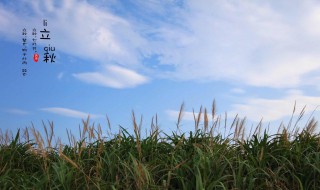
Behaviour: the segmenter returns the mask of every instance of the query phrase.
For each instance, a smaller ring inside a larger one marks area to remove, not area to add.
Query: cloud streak
[[[78,79],[87,83],[92,84],[120,89],[125,88],[131,88],[145,83],[148,82],[148,78],[141,75],[131,70],[124,68],[116,66],[106,66],[104,70],[104,72],[93,72],[81,73],[73,74],[74,77]]]
[[[31,112],[20,109],[12,108],[13,109],[9,109],[5,110],[5,112],[17,115],[27,115],[31,114]]]
[[[302,92],[298,91],[290,91],[285,97],[281,98],[274,99],[258,98],[247,98],[243,103],[239,104],[234,104],[232,109],[229,113],[233,115],[239,114],[240,117],[246,117],[251,120],[258,122],[262,119],[267,122],[272,121],[280,120],[286,117],[291,116],[295,102],[296,102],[296,115],[302,110],[304,106],[306,106],[305,115],[307,115],[314,111],[320,104],[320,98],[313,96],[305,96]]]
[[[87,113],[76,110],[71,109],[67,108],[57,107],[50,107],[46,108],[41,108],[40,110],[42,111],[51,113],[67,117],[77,118],[84,119],[88,117],[89,114],[92,119],[103,117],[102,115],[99,115]]]
[[[168,117],[172,120],[177,120],[179,116],[180,111],[174,110],[166,110],[165,112]],[[193,112],[184,111],[182,114],[182,120],[189,121],[194,121],[194,119]],[[195,113],[195,114],[197,118],[198,113]]]

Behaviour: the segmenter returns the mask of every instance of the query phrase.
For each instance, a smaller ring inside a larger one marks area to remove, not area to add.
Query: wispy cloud
[[[120,64],[135,64],[137,60],[130,50],[141,45],[139,41],[139,36],[133,30],[131,24],[124,19],[109,12],[96,7],[84,1],[70,0],[62,0],[57,4],[50,0],[43,1],[39,0],[33,1],[26,1],[15,7],[15,11],[6,11],[4,6],[3,9],[4,11],[1,23],[10,23],[11,26],[19,29],[20,32],[22,26],[31,27],[42,28],[42,19],[46,18],[48,21],[48,27],[52,32],[51,43],[56,46],[56,50],[60,51],[83,58],[87,58],[101,62],[114,61]],[[13,35],[17,35],[21,33],[13,33],[3,29],[3,33],[8,36]],[[21,17],[26,12],[31,13],[27,16]],[[30,10],[25,10],[27,6]],[[124,43],[128,41],[133,43]],[[9,20],[13,18],[13,22]]]
[[[230,90],[232,93],[239,94],[245,94],[246,92],[244,89],[240,88],[234,88]]]
[[[57,77],[60,81],[63,77],[64,75],[64,72],[60,72],[57,76]]]
[[[103,72],[93,72],[81,73],[73,74],[74,77],[84,82],[108,87],[117,88],[119,89],[124,88],[134,87],[145,83],[148,82],[148,78],[145,77],[131,70],[117,66],[106,66]]]
[[[12,108],[13,109],[9,109],[5,110],[5,112],[18,115],[27,115],[31,114],[31,112],[20,109]]]
[[[0,25],[1,23],[0,35],[4,35],[13,40],[17,40],[20,35],[19,31],[24,27],[35,27],[41,30],[42,18],[48,19],[48,27],[52,32],[51,44],[55,44],[56,50],[78,57],[93,60],[92,67],[99,65],[107,68],[105,73],[98,71],[89,73],[89,72],[75,74],[76,78],[94,84],[101,84],[105,86],[117,88],[133,87],[146,82],[148,78],[129,70],[135,70],[141,66],[139,55],[140,48],[146,41],[137,33],[131,23],[107,10],[96,7],[84,1],[70,0],[60,0],[59,5],[50,0],[44,1],[37,0],[33,1],[26,1],[14,8],[14,9],[9,6],[5,7],[0,3]],[[26,9],[25,7],[29,8],[27,11],[29,15],[23,15]],[[63,76],[59,73],[58,80]],[[119,67],[109,65],[111,63]],[[87,79],[92,76],[95,79]],[[129,78],[129,81],[123,81]],[[41,40],[38,44],[41,45]]]
[[[320,60],[319,51],[320,35],[314,27],[319,25],[319,13],[320,5],[316,0],[294,6],[287,2],[281,4],[273,2],[243,2],[239,3],[230,1],[219,2],[191,0],[179,6],[171,1],[171,5],[158,3],[138,4],[148,10],[159,10],[155,13],[145,12],[153,22],[138,23],[135,27],[141,36],[148,40],[148,45],[143,44],[141,51],[145,55],[159,55],[159,60],[158,64],[172,66],[173,72],[156,71],[161,75],[165,74],[169,79],[211,81],[216,80],[223,80],[252,86],[278,88],[299,87],[305,85],[304,81],[315,78],[309,73],[320,73]],[[168,14],[173,15],[167,20],[157,18],[163,18]],[[128,18],[128,22],[136,21],[136,19]],[[311,85],[318,85],[314,81]],[[135,54],[138,59],[140,54]],[[306,14],[302,14],[301,8]]]
[[[276,1],[260,2],[246,1],[242,2],[226,1],[220,2],[205,0],[201,1],[193,0],[185,2],[171,1],[165,3],[147,2],[139,0],[131,2],[139,11],[126,10],[126,6],[122,6],[128,14],[119,14],[112,12],[112,8],[107,6],[97,7],[85,1],[67,0],[61,0],[59,6],[52,1],[26,1],[12,9],[0,5],[0,33],[9,37],[15,35],[17,40],[18,34],[10,31],[21,31],[21,26],[37,22],[41,24],[41,19],[48,16],[49,28],[53,30],[54,37],[52,41],[60,51],[79,57],[97,61],[103,67],[111,63],[139,73],[147,70],[153,73],[152,77],[165,77],[169,79],[210,81],[219,80],[259,87],[284,88],[300,87],[305,85],[304,81],[316,81],[315,76],[309,73],[320,73],[320,57],[318,53],[320,49],[320,26],[320,5],[318,1],[300,2],[294,5],[288,1],[280,2]],[[101,84],[105,86],[119,88],[130,87],[143,84],[145,80],[143,76],[136,77],[139,82],[122,85],[123,81],[117,81],[122,77],[111,78],[98,70],[94,72],[86,72],[74,74],[76,78],[94,84]],[[159,57],[158,62],[143,64],[144,59],[153,56]],[[20,17],[26,5],[30,8],[31,16]],[[161,65],[172,67],[170,72],[159,69]],[[121,74],[118,70],[109,69],[107,73],[115,76],[113,72]],[[117,7],[121,7],[121,2],[116,2]],[[307,85],[318,85],[317,81]],[[124,71],[124,78],[128,77]]]
[[[18,31],[21,31],[23,26],[20,22],[19,19],[19,17],[15,16],[14,12],[12,12],[7,9],[0,3],[0,26],[1,24],[0,30],[0,34],[4,35],[8,38],[15,40],[15,37],[18,37]],[[16,33],[12,32],[8,32],[11,31],[17,31]],[[19,27],[20,25],[20,29]]]
[[[102,115],[99,115],[87,113],[76,110],[71,109],[67,108],[57,107],[50,107],[46,108],[41,108],[40,110],[51,113],[61,115],[61,116],[77,118],[84,119],[88,117],[89,114],[92,119],[103,117]]]
[[[233,109],[229,113],[232,115],[239,114],[240,117],[246,117],[251,120],[258,122],[263,118],[263,120],[268,122],[271,121],[279,120],[283,119],[288,116],[291,116],[294,106],[296,101],[296,114],[300,114],[299,113],[305,105],[306,107],[305,112],[306,116],[316,109],[320,104],[320,97],[312,96],[305,96],[302,92],[298,91],[289,91],[287,96],[280,98],[276,99],[258,98],[249,98],[245,100],[242,104],[237,104],[233,105]]]
[[[175,71],[166,73],[168,78],[175,78],[181,80],[199,80],[203,81],[222,80],[240,84],[244,84],[252,86],[278,88],[299,87],[305,85],[304,81],[310,78],[310,72],[320,73],[320,62],[319,49],[320,36],[314,26],[319,26],[319,11],[320,5],[317,1],[304,2],[294,6],[287,1],[282,3],[274,2],[254,2],[246,1],[241,3],[229,1],[220,2],[204,1],[187,1],[183,8],[174,11],[172,18],[173,22],[179,21],[180,25],[173,27],[171,22],[163,24],[157,29],[151,30],[159,40],[149,42],[153,45],[150,50],[157,53],[161,56],[159,64],[172,65]]]

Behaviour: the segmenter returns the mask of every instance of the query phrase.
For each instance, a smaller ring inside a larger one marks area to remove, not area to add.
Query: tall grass
[[[132,111],[132,125],[134,133],[130,134],[125,128],[120,127],[118,134],[111,133],[111,125],[108,117],[108,132],[103,132],[101,126],[90,125],[90,118],[83,120],[79,138],[76,138],[67,130],[69,144],[62,144],[60,139],[54,136],[54,122],[43,123],[45,135],[41,136],[40,132],[33,127],[20,129],[15,136],[9,131],[1,132],[0,139],[0,189],[202,189],[320,189],[320,135],[315,133],[317,122],[314,118],[310,118],[303,128],[299,130],[299,123],[304,113],[304,108],[300,113],[294,125],[292,119],[287,126],[280,125],[277,134],[268,134],[266,130],[263,131],[261,121],[255,128],[250,130],[249,136],[245,134],[245,120],[236,116],[231,124],[227,127],[227,113],[224,117],[216,115],[215,101],[209,117],[207,109],[201,107],[199,113],[194,115],[195,130],[183,133],[181,129],[181,122],[183,115],[184,105],[182,104],[176,125],[177,130],[167,134],[160,130],[157,115],[152,120],[148,137],[141,138],[142,117],[138,120]],[[102,137],[106,133],[108,137]]]

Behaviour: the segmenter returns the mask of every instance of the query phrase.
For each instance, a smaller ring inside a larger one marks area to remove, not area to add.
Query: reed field
[[[296,114],[295,107],[292,115],[297,115],[297,119],[291,119],[287,125],[273,126],[278,128],[278,133],[270,134],[263,128],[261,122],[256,126],[250,129],[246,129],[245,118],[234,117],[228,126],[227,115],[217,115],[214,101],[210,111],[201,108],[199,113],[194,114],[194,130],[189,132],[182,132],[181,125],[183,114],[183,103],[176,124],[176,130],[168,134],[160,130],[157,115],[153,118],[146,137],[141,136],[142,118],[138,117],[132,111],[132,121],[133,135],[121,126],[116,134],[112,133],[109,118],[107,118],[107,130],[103,131],[100,125],[90,124],[90,119],[83,120],[80,130],[80,137],[76,137],[67,131],[69,143],[63,145],[59,138],[54,135],[54,122],[43,123],[43,135],[33,126],[19,130],[15,135],[8,131],[2,131],[0,135],[0,189],[112,189],[193,189],[203,190],[218,189],[237,189],[241,190],[260,189],[288,189],[292,190],[305,189],[320,189],[320,135],[316,133],[317,119],[311,118],[305,123],[299,122],[304,114],[304,109]]]

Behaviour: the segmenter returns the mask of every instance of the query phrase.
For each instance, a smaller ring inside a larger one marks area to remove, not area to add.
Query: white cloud
[[[93,60],[103,65],[107,63],[115,63],[130,68],[138,68],[140,64],[139,61],[140,57],[138,56],[140,47],[146,42],[135,30],[133,26],[129,22],[122,18],[113,14],[108,11],[94,6],[84,1],[68,0],[64,0],[56,2],[49,0],[44,1],[38,0],[34,1],[24,1],[21,5],[17,5],[14,9],[8,5],[5,7],[0,4],[0,34],[4,35],[16,41],[21,37],[21,31],[25,26],[29,31],[34,27],[40,30],[43,28],[42,23],[43,18],[47,19],[48,23],[47,29],[51,31],[51,37],[50,44],[55,46],[56,51],[61,51],[79,57]],[[38,45],[44,45],[43,39],[38,41]]]
[[[319,25],[317,11],[309,16],[301,12],[307,13],[315,7],[320,8],[319,3],[302,3],[294,6],[287,3],[269,2],[258,2],[244,1],[240,3],[231,1],[217,2],[202,0],[203,1],[187,1],[187,10],[172,15],[182,23],[186,23],[182,26],[172,27],[171,23],[162,25],[160,29],[156,30],[157,36],[160,36],[161,41],[152,42],[157,52],[161,55],[160,64],[168,64],[174,66],[175,70],[167,74],[167,78],[175,78],[181,80],[200,80],[204,81],[219,80],[229,81],[233,83],[244,84],[254,86],[283,88],[304,86],[304,81],[308,80],[310,71],[320,73],[320,64],[319,49],[320,36],[311,35],[304,26],[306,17],[311,17],[309,27],[312,31],[318,34],[314,27]]]
[[[179,116],[180,111],[174,110],[166,110],[165,112],[170,119],[173,120],[177,120]],[[193,112],[183,111],[182,116],[182,120],[190,121],[194,121],[194,119]],[[196,111],[195,114],[196,118],[198,115],[198,114]]]
[[[271,59],[267,58],[259,65],[253,66],[252,70],[245,75],[243,75],[239,78],[241,78],[249,84],[255,86],[265,86],[277,88],[298,87],[305,84],[304,82],[308,76],[307,74],[316,71],[320,72],[320,57],[317,55],[303,55],[298,52],[289,54],[291,55],[282,55],[281,57],[275,56]],[[312,85],[316,85],[315,83]]]
[[[55,107],[50,107],[48,108],[41,108],[40,110],[51,113],[56,114],[67,117],[79,118],[84,119],[88,117],[89,114],[91,119],[92,117],[93,119],[103,117],[102,115],[91,114],[83,112],[80,111],[67,108]]]
[[[145,77],[131,70],[117,66],[106,66],[102,72],[93,72],[81,73],[73,74],[74,77],[78,79],[87,83],[99,85],[107,87],[118,88],[118,89],[134,87],[145,83],[148,82],[148,78]]]
[[[245,94],[246,91],[244,89],[240,88],[235,88],[231,89],[231,92],[237,94]]]
[[[308,12],[306,12],[306,16],[303,21],[304,27],[307,33],[313,37],[316,38],[320,38],[320,25],[319,27],[320,21],[320,7],[318,6],[312,6],[314,7],[310,8]]]
[[[250,98],[246,99],[244,103],[238,104],[233,105],[232,111],[228,112],[232,115],[239,114],[240,117],[246,117],[251,120],[258,122],[263,118],[263,121],[271,121],[280,120],[288,116],[291,116],[294,106],[296,101],[296,113],[294,114],[299,114],[303,107],[306,106],[305,113],[307,115],[311,113],[318,106],[320,106],[320,99],[319,97],[303,95],[301,91],[290,91],[286,97],[282,98],[275,99],[257,98]]]
[[[27,115],[32,114],[28,111],[26,111],[21,109],[17,109],[13,108],[14,109],[10,109],[4,110],[8,113],[19,115]]]
[[[37,0],[33,1],[25,1],[18,10],[22,10],[25,5],[32,7],[33,15],[21,18],[21,14],[15,14],[7,10],[4,6],[0,6],[0,33],[9,36],[15,35],[18,40],[18,34],[11,31],[21,31],[21,26],[39,23],[37,27],[41,27],[42,18],[48,17],[48,26],[52,31],[52,41],[55,45],[57,50],[73,55],[98,61],[102,65],[111,63],[120,65],[130,70],[145,71],[151,68],[161,68],[153,65],[143,65],[141,60],[152,55],[159,55],[159,63],[151,63],[170,66],[171,72],[155,69],[153,77],[165,77],[170,79],[210,81],[215,80],[222,80],[234,83],[262,87],[285,88],[299,87],[304,85],[304,81],[316,81],[308,73],[313,72],[320,73],[320,45],[320,18],[319,14],[320,4],[316,1],[300,2],[293,4],[289,1],[273,1],[263,2],[243,1],[239,2],[231,1],[225,1],[221,2],[205,0],[194,0],[183,2],[183,6],[177,6],[174,0],[165,3],[138,1],[132,2],[136,7],[140,7],[139,11],[126,10],[131,12],[122,17],[113,13],[108,5],[103,8],[94,6],[85,1],[67,0],[61,0],[59,6],[51,0],[42,1]],[[106,78],[105,73],[97,71],[75,74],[77,78],[92,83],[104,84],[104,86],[121,87],[115,79]],[[122,3],[111,2],[120,7]],[[95,82],[87,77],[95,77]],[[136,86],[132,84],[122,86]],[[318,85],[314,82],[310,85]],[[125,9],[125,5],[120,8]]]
[[[45,2],[38,0],[33,1],[25,1],[20,5],[16,7],[15,13],[8,11],[0,3],[0,22],[1,26],[0,33],[14,40],[20,39],[20,32],[24,26],[29,29],[34,27],[39,30],[43,28],[42,21],[45,18],[49,22],[47,27],[50,32],[51,37],[50,44],[56,48],[56,51],[60,51],[75,56],[96,61],[103,67],[108,64],[113,63],[126,67],[128,70],[117,68],[109,65],[108,74],[116,78],[107,77],[109,82],[104,82],[104,86],[111,86],[119,88],[123,88],[127,86],[132,87],[142,83],[146,80],[146,77],[129,71],[129,69],[134,69],[141,68],[141,64],[139,61],[139,49],[144,45],[145,41],[135,30],[131,23],[120,17],[113,14],[106,10],[103,10],[90,4],[85,1],[67,0],[61,0],[58,4],[51,0],[46,0]],[[91,79],[85,79],[92,76],[99,80],[105,74],[98,71],[91,73],[81,73],[76,75],[80,79],[94,83]],[[23,16],[26,9],[25,6],[31,9],[27,11],[32,13],[27,16]],[[121,80],[121,78],[134,80],[126,82]],[[38,45],[44,45],[43,41],[39,40]]]
[[[20,30],[22,33],[22,29],[27,26],[20,25],[22,26],[19,29],[18,24],[20,22],[18,17],[15,16],[14,13],[13,13],[9,11],[4,7],[0,4],[0,34],[5,34],[6,37],[12,39],[12,40],[16,40],[18,38],[14,39],[14,37],[17,37],[18,31],[20,35]],[[11,31],[16,31],[15,33]]]
[[[84,1],[71,1],[65,0],[61,7],[55,7],[52,18],[48,18],[48,27],[52,29],[53,41],[60,50],[76,56],[87,58],[98,61],[104,64],[111,61],[128,66],[138,65],[138,59],[135,54],[135,49],[139,47],[143,43],[143,39],[136,33],[130,23],[124,19],[109,12],[95,7]],[[38,5],[42,2],[38,1]]]

